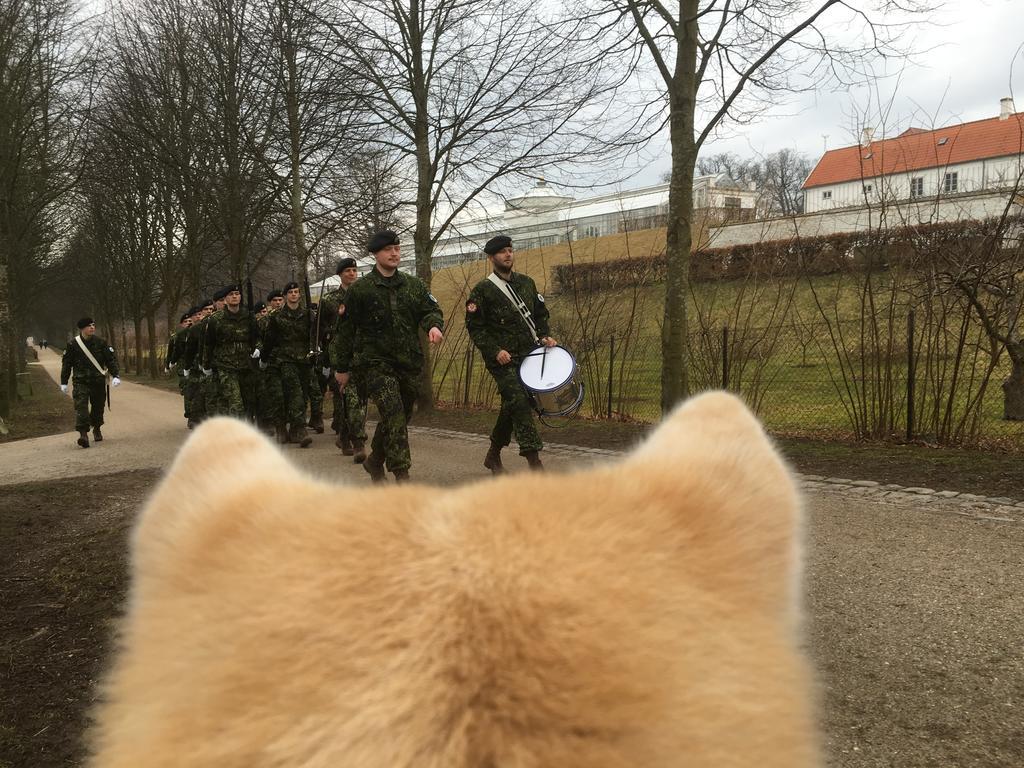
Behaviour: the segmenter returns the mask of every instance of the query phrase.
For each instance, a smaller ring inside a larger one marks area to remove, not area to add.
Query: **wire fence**
[[[967,445],[1024,451],[1024,422],[1004,420],[1002,381],[1011,371],[1006,353],[980,333],[966,326],[955,328],[912,313],[866,324],[849,322],[704,329],[690,336],[687,343],[690,392],[724,388],[743,397],[773,433],[839,438],[916,440],[946,445]],[[655,423],[661,416],[661,334],[647,334],[611,335],[566,344],[574,356],[586,394],[581,414],[586,417]],[[434,360],[435,397],[450,407],[497,408],[501,400],[478,352],[463,333]]]

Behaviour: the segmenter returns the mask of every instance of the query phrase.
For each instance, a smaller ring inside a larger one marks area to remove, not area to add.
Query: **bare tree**
[[[798,78],[800,73],[848,77],[872,54],[899,55],[901,25],[877,21],[871,14],[921,12],[929,6],[920,0],[880,0],[855,4],[845,0],[726,0],[681,0],[675,9],[658,0],[612,0],[601,4],[618,36],[632,37],[637,47],[645,51],[657,72],[667,113],[672,156],[667,238],[668,267],[662,341],[661,405],[664,412],[688,394],[690,386],[686,354],[689,262],[693,239],[693,176],[700,150],[719,127],[729,120],[747,122],[764,112],[780,93],[806,87]],[[835,39],[840,24],[856,41],[847,45]]]
[[[364,79],[363,106],[376,122],[377,142],[405,156],[415,183],[413,241],[417,276],[430,286],[433,249],[465,207],[485,191],[499,191],[501,179],[528,175],[588,160],[609,149],[625,131],[608,129],[612,97],[629,69],[597,56],[593,45],[597,31],[588,18],[551,18],[533,0],[350,0],[353,16],[345,33],[351,40],[349,66]],[[428,363],[419,406],[433,407]]]

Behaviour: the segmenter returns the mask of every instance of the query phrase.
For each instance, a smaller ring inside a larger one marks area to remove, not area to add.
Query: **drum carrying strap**
[[[499,276],[494,271],[488,276],[488,280],[493,283],[516,309],[522,317],[528,328],[535,343],[539,343],[538,334],[529,309],[523,300],[514,289],[510,283]]]
[[[108,378],[109,374],[107,370],[101,366],[86,346],[81,336],[75,336],[75,340],[82,351],[95,368],[106,378]]]

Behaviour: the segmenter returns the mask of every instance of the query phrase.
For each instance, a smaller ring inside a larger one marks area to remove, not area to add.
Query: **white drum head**
[[[522,382],[528,389],[538,392],[550,391],[562,386],[574,376],[576,366],[572,355],[565,349],[559,346],[539,348],[523,359],[519,368],[519,376]]]

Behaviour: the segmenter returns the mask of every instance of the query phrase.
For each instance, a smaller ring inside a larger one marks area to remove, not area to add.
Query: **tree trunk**
[[[1024,343],[1020,343],[1017,350],[1009,350],[1012,363],[1011,375],[1006,378],[1002,384],[1004,395],[1004,419],[1011,421],[1024,421]]]
[[[662,381],[661,406],[664,415],[689,394],[687,347],[688,324],[686,304],[689,291],[689,274],[692,239],[692,184],[697,155],[694,132],[696,93],[697,27],[697,0],[684,0],[682,17],[689,20],[681,28],[675,74],[669,87],[670,103],[670,137],[672,149],[672,159],[666,239],[666,258],[667,264],[665,306],[662,333]]]
[[[432,213],[431,198],[434,176],[430,153],[429,127],[427,121],[427,110],[426,87],[424,83],[421,62],[417,59],[414,69],[417,84],[423,84],[421,89],[417,89],[415,133],[417,169],[416,218],[413,241],[416,273],[430,291],[432,282],[432,263],[431,223]],[[425,334],[419,333],[424,360],[417,406],[420,411],[430,411],[434,410],[432,366],[432,350]]]
[[[134,335],[134,369],[136,374],[141,374],[142,370],[142,318],[137,315],[133,317]]]
[[[5,258],[0,265],[0,369],[4,373],[0,377],[0,418],[9,419],[15,397],[16,389],[11,386],[9,373],[13,367],[13,357],[10,344],[11,334],[7,263]]]
[[[148,340],[149,360],[149,374],[151,379],[157,379],[159,372],[159,368],[157,356],[156,324],[155,321],[155,308],[150,308],[146,315]]]

